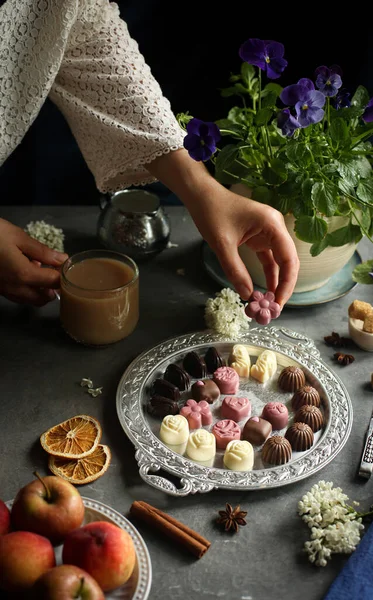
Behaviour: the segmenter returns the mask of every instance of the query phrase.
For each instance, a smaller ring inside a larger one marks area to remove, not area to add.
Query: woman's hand
[[[0,218],[0,294],[12,301],[20,303],[31,304],[35,306],[41,306],[54,299],[55,295],[54,289],[58,288],[60,284],[60,276],[59,271],[51,268],[41,268],[41,265],[47,265],[58,269],[67,258],[67,255],[52,250],[32,238],[21,229]]]
[[[211,197],[201,198],[197,205],[194,201],[190,209],[193,218],[201,234],[216,254],[227,277],[243,299],[247,300],[252,294],[253,286],[250,276],[238,253],[238,247],[245,244],[255,252],[262,264],[266,279],[268,290],[275,292],[276,300],[282,307],[292,294],[297,278],[299,267],[299,262],[294,243],[285,226],[283,216],[276,210],[270,207],[233,193],[220,186]]]

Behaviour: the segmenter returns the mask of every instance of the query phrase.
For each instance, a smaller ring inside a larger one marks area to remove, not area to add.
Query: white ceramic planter
[[[353,255],[357,245],[353,243],[338,247],[327,247],[318,257],[312,257],[310,253],[311,244],[301,241],[295,236],[294,229],[295,218],[289,214],[284,217],[287,228],[295,244],[300,262],[300,268],[298,277],[294,292],[304,292],[314,290],[323,286],[332,276],[343,268]],[[251,276],[254,283],[261,287],[266,288],[266,282],[261,263],[257,259],[256,254],[245,245],[239,247],[239,253]],[[328,222],[328,231],[333,231],[347,225],[348,219],[344,217],[332,217],[324,219]],[[242,184],[237,184],[232,186],[231,190],[236,193],[249,197],[250,191],[247,187]]]

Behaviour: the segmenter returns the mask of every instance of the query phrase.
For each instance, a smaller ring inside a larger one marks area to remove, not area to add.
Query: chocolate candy
[[[294,366],[290,366],[283,369],[280,374],[278,380],[278,384],[281,389],[288,392],[294,392],[299,389],[306,384],[306,380],[305,375],[301,368]]]
[[[233,346],[229,359],[230,366],[235,370],[240,377],[250,377],[251,361],[250,356],[248,350],[246,346],[241,344],[237,344]]]
[[[254,451],[252,445],[248,441],[234,440],[229,442],[225,451],[223,461],[225,466],[229,469],[235,471],[248,471],[252,469],[254,462]]]
[[[163,378],[170,382],[174,385],[179,388],[180,392],[188,389],[190,385],[190,378],[188,374],[185,370],[174,363],[170,363],[167,367]]]
[[[275,373],[277,369],[277,360],[276,355],[273,351],[269,350],[264,350],[258,357],[256,362],[251,368],[251,376],[255,379],[261,383],[264,383],[270,379]]]
[[[323,425],[323,416],[321,410],[317,407],[313,405],[309,405],[305,404],[299,408],[294,416],[294,422],[301,422],[305,423],[310,426],[314,433],[321,429]]]
[[[210,404],[212,403],[220,397],[220,392],[219,388],[216,384],[212,379],[207,379],[203,380],[199,380],[193,384],[191,390],[193,398],[198,402],[202,401],[202,400],[207,402]]]
[[[207,373],[207,368],[204,360],[196,352],[192,351],[186,354],[183,360],[183,366],[186,371],[190,375],[199,379],[206,377]]]
[[[162,422],[160,430],[160,438],[165,444],[175,446],[182,444],[188,440],[189,432],[189,428],[187,419],[183,416],[179,414],[175,415],[169,415],[165,416]]]
[[[277,435],[269,438],[265,443],[262,449],[262,456],[263,462],[273,465],[281,465],[287,463],[290,459],[292,454],[292,450],[290,442],[286,438],[282,436]]]
[[[217,447],[221,449],[225,449],[229,442],[233,440],[239,440],[241,436],[241,432],[240,428],[238,424],[231,420],[225,419],[227,420],[222,420],[215,423],[212,429],[212,434],[216,437],[216,441]]]
[[[311,386],[303,386],[303,387],[296,391],[292,398],[291,402],[293,410],[296,411],[302,406],[307,404],[308,405],[312,405],[318,407],[320,406],[320,396],[317,390]]]
[[[210,425],[212,422],[212,416],[209,404],[205,400],[198,403],[192,399],[188,399],[184,407],[180,410],[180,414],[187,418],[190,429],[199,429],[203,426]]]
[[[290,443],[293,451],[303,451],[308,450],[312,446],[314,439],[314,434],[310,426],[304,423],[300,422],[296,422],[288,428],[286,432],[285,437]]]
[[[199,429],[190,433],[186,449],[186,453],[191,459],[204,462],[213,459],[216,453],[216,441],[213,434],[204,429]]]
[[[180,399],[180,391],[178,387],[166,379],[158,378],[153,382],[152,389],[152,395],[158,395],[177,401]]]
[[[271,423],[274,430],[278,430],[282,429],[287,426],[288,422],[288,409],[283,403],[279,402],[268,402],[264,407],[262,413],[262,417]]]
[[[148,405],[148,410],[152,415],[163,418],[167,415],[174,415],[178,414],[179,410],[178,403],[172,399],[163,396],[159,394],[154,394],[151,398]]]
[[[270,435],[272,432],[272,426],[270,422],[260,417],[254,416],[247,420],[243,429],[242,435],[242,439],[246,440],[256,446],[262,445]]]
[[[239,386],[239,377],[235,370],[230,367],[220,367],[214,372],[213,377],[215,382],[219,388],[222,394],[233,394],[237,393]]]
[[[225,365],[225,361],[216,349],[215,347],[210,347],[207,351],[204,358],[208,373],[213,373],[219,368]]]
[[[246,417],[250,416],[251,412],[251,403],[247,398],[241,397],[229,396],[231,397],[225,397],[222,403],[221,410],[221,416],[225,419],[230,419],[235,421],[239,421]]]

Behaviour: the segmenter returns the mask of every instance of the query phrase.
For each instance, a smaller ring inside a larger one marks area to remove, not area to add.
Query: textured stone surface
[[[349,440],[337,457],[315,476],[281,488],[252,492],[217,491],[176,499],[147,486],[139,476],[133,446],[127,439],[117,419],[115,403],[116,386],[127,365],[141,352],[168,337],[204,328],[203,307],[206,299],[221,288],[204,272],[200,259],[200,236],[183,208],[171,207],[166,209],[171,219],[171,241],[178,244],[147,263],[140,264],[140,322],[131,337],[105,349],[86,348],[71,341],[61,330],[58,319],[58,301],[42,309],[19,307],[0,298],[0,417],[1,497],[5,500],[13,498],[18,489],[33,478],[32,472],[35,468],[42,474],[47,474],[47,459],[38,441],[40,434],[51,426],[75,414],[86,413],[98,418],[103,426],[103,443],[109,445],[113,454],[111,466],[103,478],[80,489],[82,495],[105,502],[126,516],[133,500],[144,500],[168,512],[211,540],[213,546],[199,562],[185,554],[144,526],[136,523],[148,546],[153,566],[153,584],[150,598],[166,600],[225,598],[229,600],[298,600],[300,588],[304,600],[321,599],[348,558],[336,555],[325,569],[313,567],[302,553],[303,542],[308,538],[308,530],[297,514],[297,502],[310,487],[321,479],[335,482],[364,509],[371,505],[372,482],[359,480],[356,475],[365,432],[372,409],[373,394],[370,385],[373,355],[358,349],[352,351],[356,358],[355,362],[344,368],[333,360],[334,349],[326,346],[322,338],[333,330],[348,336],[347,308],[355,298],[373,303],[373,286],[357,286],[345,297],[327,304],[299,309],[284,309],[275,326],[285,326],[314,339],[325,363],[335,371],[348,389],[354,409],[354,420]],[[64,229],[66,236],[66,248],[69,253],[99,246],[95,236],[98,209],[91,207],[35,207],[1,208],[1,216],[23,227],[31,220],[42,219]],[[226,503],[241,504],[243,510],[248,510],[248,525],[233,536],[225,534],[213,524],[218,512]],[[83,377],[92,377],[95,387],[103,386],[103,394],[94,399],[78,384]],[[373,256],[370,243],[365,241],[360,246],[362,258]],[[247,568],[241,563],[247,558]]]

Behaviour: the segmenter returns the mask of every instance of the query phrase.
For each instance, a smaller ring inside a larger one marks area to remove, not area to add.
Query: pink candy
[[[229,442],[235,440],[239,440],[241,436],[241,432],[240,428],[237,423],[232,420],[226,419],[218,422],[212,427],[212,432],[216,439],[217,448],[225,449]]]
[[[212,416],[209,404],[205,401],[201,401],[198,403],[192,399],[188,399],[184,407],[180,410],[180,414],[184,416],[188,420],[189,428],[192,429],[200,429],[204,425],[210,425],[212,422]]]
[[[246,307],[245,311],[247,315],[261,325],[268,325],[272,319],[276,319],[280,315],[281,311],[280,305],[275,300],[275,295],[271,292],[267,292],[264,294],[256,290],[252,295],[248,304]]]
[[[282,429],[287,426],[288,422],[288,409],[283,403],[279,402],[268,402],[264,407],[262,413],[262,418],[270,422],[274,430],[278,430]]]
[[[251,403],[247,398],[241,397],[229,396],[231,397],[225,397],[222,403],[221,410],[221,416],[225,419],[230,419],[234,421],[239,421],[246,417],[249,417],[251,414]]]
[[[233,368],[229,367],[220,367],[215,371],[213,375],[213,379],[218,386],[222,394],[233,394],[237,393],[239,386],[239,376]]]

